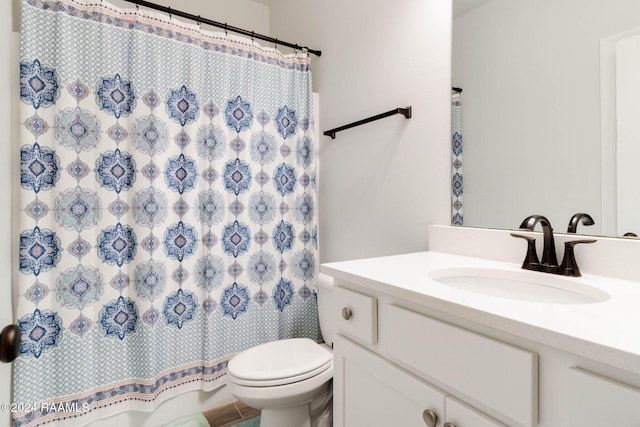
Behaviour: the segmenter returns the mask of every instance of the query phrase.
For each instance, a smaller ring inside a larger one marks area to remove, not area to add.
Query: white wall
[[[320,126],[323,131],[399,107],[413,106],[413,118],[408,120],[398,115],[338,133],[335,140],[321,135],[320,152],[320,261],[325,262],[426,250],[427,224],[450,224],[450,54],[451,2],[443,0],[348,0],[274,0],[271,10],[272,36],[322,50],[322,57],[313,59],[314,90],[320,93]]]
[[[600,76],[600,39],[639,26],[640,4],[637,0],[544,0],[535,1],[493,0],[455,19],[453,26],[453,85],[462,87],[464,156],[464,203],[465,225],[516,228],[527,215],[537,213],[546,215],[558,230],[565,228],[572,214],[579,211],[588,212],[595,218],[596,225],[579,231],[598,233],[603,222],[601,215]]]

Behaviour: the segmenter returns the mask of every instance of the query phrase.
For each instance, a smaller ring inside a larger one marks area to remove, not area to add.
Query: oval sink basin
[[[597,288],[566,278],[549,274],[528,271],[524,270],[520,271],[476,268],[454,268],[431,271],[429,277],[439,283],[457,289],[478,294],[524,301],[557,304],[587,304],[603,302],[610,298],[609,294]]]

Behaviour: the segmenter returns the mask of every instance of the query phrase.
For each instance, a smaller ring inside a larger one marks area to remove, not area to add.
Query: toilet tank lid
[[[307,338],[296,338],[270,342],[253,347],[238,354],[229,362],[228,369],[229,373],[238,378],[249,380],[275,380],[300,375],[315,370],[331,361],[332,353],[324,347]]]

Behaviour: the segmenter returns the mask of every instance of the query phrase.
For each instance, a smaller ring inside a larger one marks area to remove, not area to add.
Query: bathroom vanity
[[[334,307],[338,333],[334,341],[334,426],[339,427],[379,426],[482,427],[509,426],[528,427],[593,426],[640,426],[640,282],[586,274],[580,278],[564,278],[520,269],[520,263],[433,251],[428,252],[324,264],[320,271],[335,278]],[[430,248],[447,249],[437,242],[430,240]],[[449,233],[444,228],[429,234]]]

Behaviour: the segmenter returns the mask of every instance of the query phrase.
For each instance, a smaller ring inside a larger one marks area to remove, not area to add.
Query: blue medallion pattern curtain
[[[314,288],[317,271],[316,149],[313,140],[311,76],[308,54],[286,55],[244,39],[211,32],[158,14],[119,8],[98,0],[22,0],[20,84],[21,108],[19,278],[18,323],[22,332],[20,355],[15,364],[14,402],[55,403],[14,414],[14,426],[42,425],[70,418],[74,425],[130,409],[149,410],[168,397],[194,389],[208,390],[221,386],[229,358],[235,353],[262,342],[293,337],[320,339]]]
[[[452,150],[452,209],[452,219],[451,224],[462,226],[464,221],[463,210],[463,153],[462,130],[462,112],[461,93],[453,90],[452,97],[451,112],[452,134],[452,140],[451,144]]]

